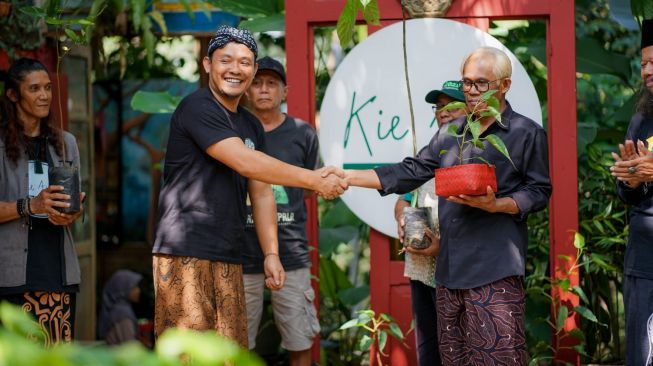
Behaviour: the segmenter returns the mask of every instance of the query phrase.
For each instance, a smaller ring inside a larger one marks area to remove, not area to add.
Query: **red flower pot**
[[[490,186],[495,193],[497,191],[497,187],[495,167],[487,164],[463,164],[444,168],[435,169],[436,195],[443,197],[463,195],[485,195],[487,191],[487,186]]]

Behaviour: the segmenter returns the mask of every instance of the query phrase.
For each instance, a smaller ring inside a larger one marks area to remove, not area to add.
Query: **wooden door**
[[[81,270],[81,280],[80,291],[77,295],[75,334],[75,339],[83,341],[96,340],[96,279],[95,210],[94,199],[95,195],[94,166],[94,145],[93,138],[94,134],[91,101],[91,56],[89,47],[74,48],[63,60],[61,67],[61,73],[65,75],[67,80],[67,107],[68,117],[67,130],[73,134],[76,138],[80,153],[80,172],[82,180],[82,191],[86,192],[87,198],[85,202],[85,219],[76,221],[73,227],[73,234]]]

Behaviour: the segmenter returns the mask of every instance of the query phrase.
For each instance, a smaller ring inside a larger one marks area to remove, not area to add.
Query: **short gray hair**
[[[512,74],[512,64],[506,53],[499,49],[494,47],[484,46],[476,49],[469,53],[464,59],[461,65],[461,75],[463,75],[466,64],[473,56],[490,56],[494,59],[493,71],[497,79],[510,78]]]

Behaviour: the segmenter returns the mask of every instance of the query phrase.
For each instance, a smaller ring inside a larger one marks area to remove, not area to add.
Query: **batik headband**
[[[209,41],[207,53],[209,58],[215,50],[223,47],[230,42],[236,42],[244,45],[254,53],[254,59],[256,60],[258,51],[256,42],[251,32],[245,29],[239,29],[226,25],[222,25],[217,30],[214,37]]]

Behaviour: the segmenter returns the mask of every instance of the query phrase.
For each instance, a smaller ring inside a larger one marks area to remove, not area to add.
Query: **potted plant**
[[[510,161],[512,165],[516,168],[503,141],[493,133],[481,138],[481,119],[492,116],[497,122],[501,123],[500,105],[498,99],[492,95],[498,90],[489,90],[480,96],[484,103],[479,103],[471,110],[467,110],[466,117],[466,122],[461,133],[458,132],[459,127],[454,124],[449,125],[447,133],[457,139],[459,148],[458,152],[459,164],[451,167],[435,169],[436,195],[444,197],[463,195],[486,195],[488,185],[493,191],[497,192],[496,171],[493,165],[480,156],[475,155],[470,158],[464,158],[465,151],[474,147],[481,150],[486,148],[485,142],[489,143]],[[453,102],[445,106],[445,110],[465,108],[465,102]],[[467,163],[467,161],[477,159],[482,163]],[[441,150],[440,155],[447,154],[447,150]],[[478,110],[479,105],[485,106],[483,110]]]

